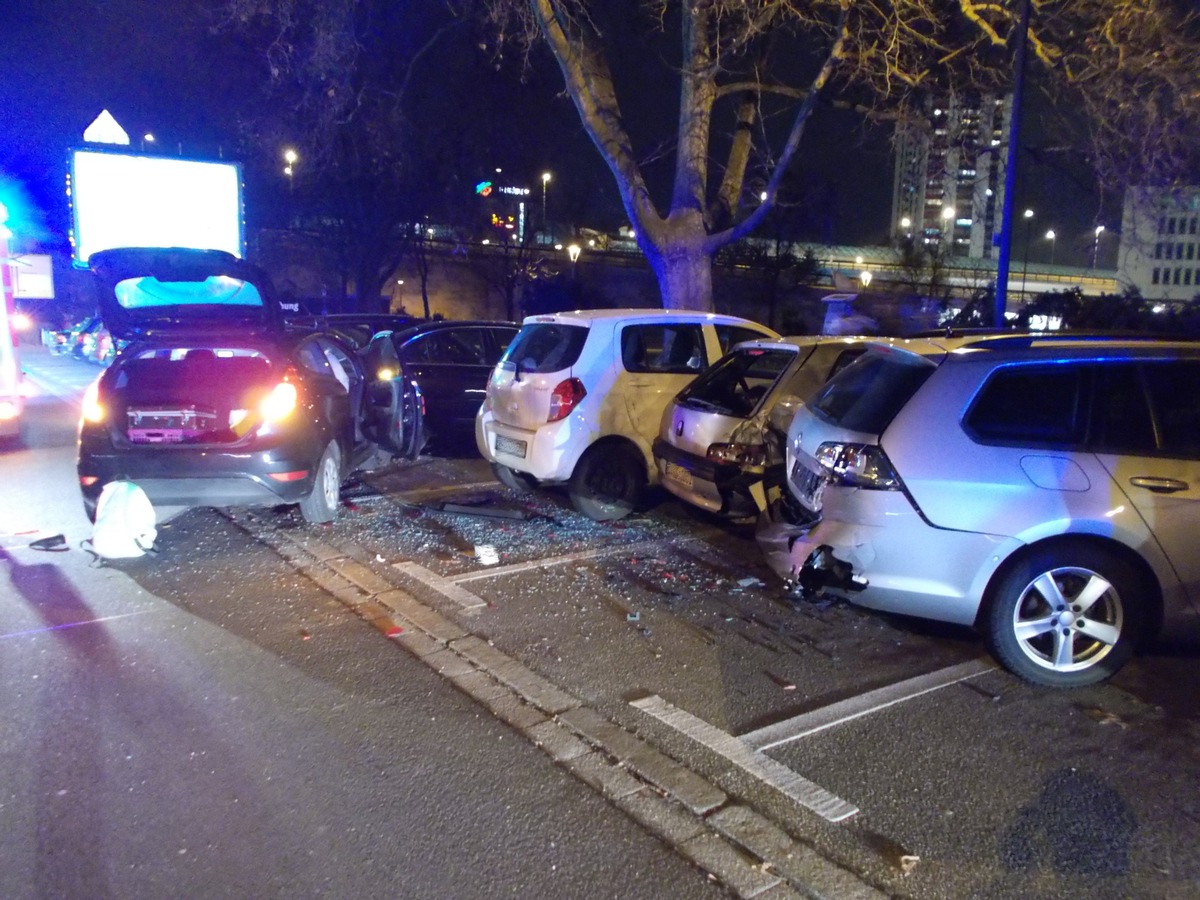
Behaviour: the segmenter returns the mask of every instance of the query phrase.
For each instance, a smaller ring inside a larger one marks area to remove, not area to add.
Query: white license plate
[[[515,439],[502,435],[496,435],[495,449],[496,453],[503,453],[521,458],[525,458],[527,451],[527,442]]]
[[[684,468],[674,463],[666,462],[665,467],[664,477],[690,490],[693,485],[693,480],[691,472]]]

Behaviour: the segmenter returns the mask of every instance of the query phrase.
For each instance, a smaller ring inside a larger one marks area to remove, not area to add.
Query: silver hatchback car
[[[876,347],[835,377],[797,414],[789,430],[787,449],[791,513],[776,506],[758,534],[771,567],[805,593],[829,589],[869,608],[979,627],[994,656],[1009,670],[1034,683],[1063,687],[1091,684],[1109,677],[1166,623],[1172,635],[1192,631],[1200,614],[1200,343],[1155,340],[1024,336],[981,339],[949,352]]]

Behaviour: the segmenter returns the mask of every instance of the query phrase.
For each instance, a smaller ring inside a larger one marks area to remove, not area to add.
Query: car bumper
[[[477,419],[476,441],[481,453],[487,460],[527,474],[541,482],[564,482],[569,479],[580,456],[587,445],[586,437],[571,415],[559,422],[550,423],[533,430],[523,429],[497,422],[490,411],[484,410]]]
[[[151,501],[158,505],[214,506],[269,505],[298,502],[310,494],[314,486],[316,465],[324,448],[315,441],[306,441],[300,446],[290,444],[267,449],[234,451],[165,447],[89,451],[81,446],[77,469],[84,498],[91,503],[97,501],[105,484],[114,481],[130,481],[142,487]]]
[[[765,473],[761,468],[747,470],[729,463],[715,463],[708,459],[678,448],[659,438],[653,443],[653,453],[661,483],[666,490],[684,501],[713,513],[737,517],[755,515],[767,507],[764,483]]]
[[[868,608],[971,626],[975,622],[986,584],[999,565],[1020,543],[1000,536],[937,529],[927,525],[902,492],[831,488],[826,490],[822,517],[812,523],[794,524],[781,518],[779,504],[772,505],[758,525],[757,539],[769,566],[782,577],[807,592],[832,591]]]

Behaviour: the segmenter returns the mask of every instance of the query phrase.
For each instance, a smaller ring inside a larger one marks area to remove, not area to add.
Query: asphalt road
[[[7,898],[216,896],[443,897],[722,896],[721,887],[487,711],[287,566],[280,557],[213,513],[190,513],[161,525],[167,549],[161,556],[97,568],[79,545],[90,533],[73,480],[73,408],[35,384],[28,404],[23,443],[0,454],[4,496],[0,522],[0,705],[0,895]],[[66,397],[97,372],[49,359],[35,359],[53,391]],[[61,532],[69,549],[54,553],[29,549],[31,541]],[[187,540],[166,539],[176,528]]]

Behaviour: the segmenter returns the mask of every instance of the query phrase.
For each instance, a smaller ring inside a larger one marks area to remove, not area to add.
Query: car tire
[[[98,504],[98,500],[92,500],[85,497],[83,501],[84,510],[89,522],[95,525]]]
[[[581,457],[568,483],[568,490],[572,504],[579,512],[596,521],[614,521],[625,517],[636,508],[646,487],[647,475],[643,460],[632,447],[612,444],[600,444],[592,447]]]
[[[1144,598],[1144,582],[1127,562],[1100,548],[1077,543],[1062,543],[1035,550],[1004,574],[992,595],[985,617],[985,638],[992,653],[1006,669],[1027,681],[1044,686],[1068,688],[1096,684],[1114,675],[1131,657],[1143,639],[1149,617]]]
[[[341,454],[336,441],[331,441],[326,448],[316,469],[314,483],[311,493],[299,503],[304,520],[311,524],[321,524],[331,522],[335,519],[339,502],[341,478]]]
[[[519,492],[530,492],[537,488],[537,481],[530,475],[501,464],[492,462],[491,466],[493,473],[498,481],[506,487]]]

